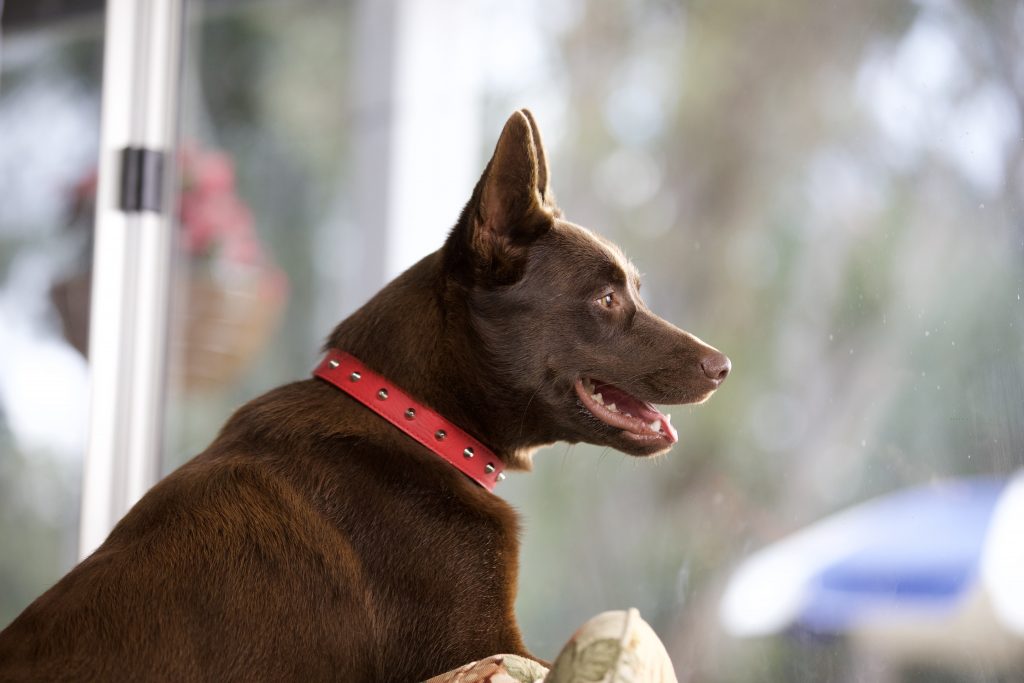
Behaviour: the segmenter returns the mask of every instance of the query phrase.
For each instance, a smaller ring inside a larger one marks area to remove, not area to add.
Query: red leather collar
[[[436,412],[417,402],[395,385],[362,364],[358,359],[343,351],[331,349],[313,374],[348,394],[433,452],[450,463],[486,489],[492,491],[497,482],[504,479],[504,464],[491,450]]]

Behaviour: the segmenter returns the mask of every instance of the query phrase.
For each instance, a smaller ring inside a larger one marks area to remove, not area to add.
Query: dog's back
[[[421,680],[453,666],[500,651],[524,651],[517,632],[506,633],[511,596],[503,594],[515,569],[516,535],[512,514],[503,502],[408,449],[403,438],[364,420],[364,409],[313,380],[282,387],[239,410],[210,449],[159,483],[116,527],[104,545],[22,613],[0,637],[0,678],[7,680],[126,680],[143,678],[173,680]],[[319,425],[312,433],[292,426],[302,420]],[[286,423],[270,423],[283,411],[294,418]],[[413,644],[430,642],[428,650]]]

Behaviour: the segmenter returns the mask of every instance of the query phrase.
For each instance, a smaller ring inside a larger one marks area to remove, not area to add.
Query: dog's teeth
[[[606,406],[609,411],[614,412],[618,412],[617,409],[616,404],[612,403],[611,403]]]
[[[603,395],[600,393],[596,393],[592,395],[593,399],[598,403],[602,405],[604,405]]]
[[[652,421],[648,426],[652,431],[657,432],[660,430],[660,422],[658,421]]]

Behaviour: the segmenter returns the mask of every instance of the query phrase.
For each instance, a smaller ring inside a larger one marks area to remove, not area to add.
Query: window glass
[[[0,629],[75,563],[81,470],[88,414],[86,362],[75,346],[87,337],[87,289],[82,281],[91,255],[91,215],[81,200],[89,189],[98,146],[102,47],[102,13],[96,13],[30,27],[17,23],[4,26],[0,72],[0,545]],[[22,14],[9,7],[11,19]]]
[[[318,244],[346,244],[351,233],[351,136],[368,125],[346,98],[351,87],[350,8],[344,3],[212,3],[195,5],[187,37],[181,138],[182,214],[175,309],[172,324],[171,392],[165,473],[204,449],[228,417],[240,404],[279,384],[308,376],[324,338],[338,319],[346,274]],[[355,258],[350,245],[336,253]]]
[[[722,596],[744,558],[858,501],[917,485],[929,492],[980,474],[1002,482],[1021,466],[1024,449],[1024,302],[1024,234],[1022,230],[1021,7],[970,3],[676,3],[650,2],[491,4],[485,31],[493,51],[487,65],[488,130],[496,130],[512,107],[530,105],[541,124],[552,160],[554,189],[568,217],[619,242],[645,275],[644,294],[653,310],[728,353],[734,363],[731,377],[706,405],[674,410],[681,440],[668,457],[645,463],[589,446],[558,446],[538,455],[533,475],[513,478],[509,488],[527,517],[519,605],[526,641],[542,655],[552,655],[576,625],[600,610],[637,605],[665,640],[682,680],[947,680],[1002,680],[1008,665],[958,637],[954,618],[969,598],[951,599],[926,617],[938,634],[935,643],[901,646],[901,618],[922,606],[907,598],[877,622],[875,641],[853,627],[814,632],[795,620],[759,637],[739,637],[723,624]],[[939,560],[907,551],[908,583],[944,570]],[[973,631],[1013,643],[1019,658],[1020,636],[991,620]],[[876,574],[895,592],[895,575]]]

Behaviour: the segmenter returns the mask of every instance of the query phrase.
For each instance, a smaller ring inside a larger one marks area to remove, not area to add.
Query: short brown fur
[[[102,546],[33,603],[0,634],[0,680],[247,680],[418,681],[495,653],[527,655],[513,612],[518,568],[519,523],[512,508],[326,382],[308,379],[275,389],[237,410],[208,449],[160,482],[120,521]],[[326,346],[344,349],[489,445],[511,469],[528,469],[537,447],[559,440],[601,443],[644,456],[666,448],[636,444],[590,415],[573,395],[572,382],[582,374],[599,376],[649,400],[669,403],[701,401],[718,385],[699,369],[715,350],[651,314],[639,299],[634,274],[616,247],[561,219],[550,190],[543,147],[533,118],[524,110],[509,118],[493,157],[444,248],[418,262],[337,327]],[[605,310],[593,304],[607,289],[618,297],[618,309]]]

